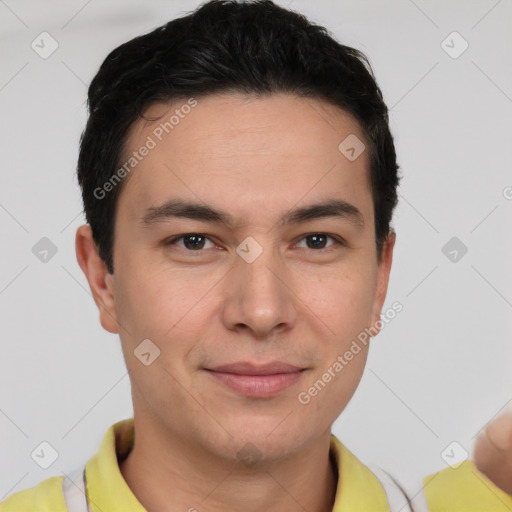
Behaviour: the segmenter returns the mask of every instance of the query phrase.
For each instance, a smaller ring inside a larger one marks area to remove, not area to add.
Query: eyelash
[[[346,246],[346,242],[340,237],[336,237],[322,232],[313,232],[305,235],[300,239],[298,243],[307,238],[317,235],[321,235],[330,239],[335,243],[330,246],[323,248],[315,249],[305,248],[312,251],[317,252],[328,251],[333,249],[335,245],[342,246]],[[210,241],[210,242],[214,243],[209,237],[204,234],[200,233],[186,233],[181,235],[176,236],[164,242],[164,246],[169,246],[174,245],[177,241],[182,239],[188,236],[196,236],[203,237]],[[181,249],[189,253],[203,253],[206,249],[191,250],[184,247],[178,247]]]

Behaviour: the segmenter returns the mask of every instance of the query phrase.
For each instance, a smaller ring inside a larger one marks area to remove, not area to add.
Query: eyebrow
[[[227,212],[204,204],[175,199],[168,201],[162,205],[148,208],[141,220],[143,226],[148,227],[156,223],[164,222],[173,218],[185,218],[213,223],[222,223],[230,227],[236,226],[235,218]],[[278,221],[278,225],[285,225],[298,224],[322,218],[333,217],[347,221],[360,226],[364,226],[364,217],[358,208],[348,202],[337,199],[332,199],[294,209],[288,212]]]

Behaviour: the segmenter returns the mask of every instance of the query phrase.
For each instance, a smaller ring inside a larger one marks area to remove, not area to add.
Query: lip
[[[258,365],[247,362],[240,362],[228,364],[206,369],[215,379],[234,390],[246,396],[262,398],[275,396],[297,382],[301,377],[304,369],[279,361],[274,361],[262,365]]]
[[[248,362],[237,362],[218,366],[208,369],[212,371],[226,373],[241,375],[262,376],[269,375],[295,373],[303,369],[293,365],[279,361],[273,361],[263,364],[256,364]]]

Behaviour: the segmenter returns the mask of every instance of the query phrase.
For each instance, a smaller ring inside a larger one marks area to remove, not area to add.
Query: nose
[[[223,323],[229,330],[248,331],[256,338],[267,338],[292,328],[296,321],[297,315],[296,297],[294,293],[290,274],[285,265],[277,255],[270,249],[264,249],[260,255],[252,262],[248,262],[241,257],[236,261],[235,266],[228,274],[225,284],[225,297],[221,314]]]

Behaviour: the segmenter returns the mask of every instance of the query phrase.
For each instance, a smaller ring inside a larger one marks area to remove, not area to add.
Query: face
[[[132,128],[126,144],[126,160],[137,150],[140,158],[130,173],[120,196],[115,220],[114,275],[102,274],[107,286],[94,292],[104,329],[119,334],[131,380],[135,415],[147,417],[160,432],[200,447],[219,457],[235,459],[239,450],[249,442],[269,461],[297,452],[330,432],[330,427],[348,403],[358,385],[367,359],[368,343],[354,342],[360,333],[378,321],[387,288],[394,238],[388,239],[378,264],[374,231],[374,214],[369,178],[368,150],[355,159],[346,157],[338,147],[350,133],[365,141],[357,121],[342,111],[321,101],[280,94],[262,98],[223,94],[198,98],[192,108],[183,108],[187,101],[153,105]],[[180,113],[166,129],[161,127],[177,109]]]

